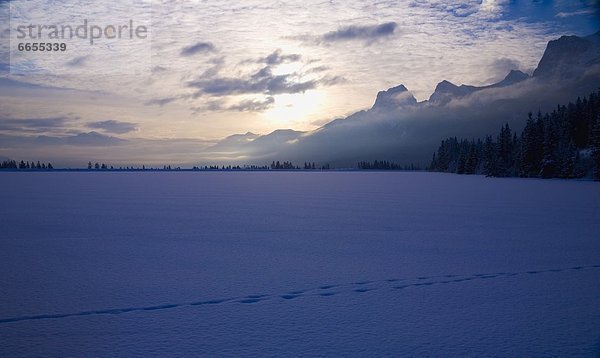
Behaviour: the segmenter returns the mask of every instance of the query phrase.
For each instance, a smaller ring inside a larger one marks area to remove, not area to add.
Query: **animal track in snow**
[[[259,304],[264,301],[278,298],[288,302],[297,298],[305,296],[312,291],[318,291],[311,296],[330,297],[343,293],[357,293],[361,294],[387,287],[394,290],[402,290],[410,288],[427,287],[442,284],[455,284],[478,280],[487,280],[502,277],[513,277],[521,275],[538,275],[548,273],[557,273],[571,270],[576,271],[600,268],[600,264],[595,265],[579,266],[541,270],[532,270],[517,272],[479,273],[471,275],[460,275],[450,274],[434,276],[420,276],[413,278],[393,278],[376,281],[358,281],[347,284],[324,284],[311,289],[290,291],[280,294],[253,294],[240,297],[212,299],[185,303],[169,303],[158,305],[152,305],[140,307],[132,307],[92,310],[68,313],[44,314],[12,317],[0,319],[0,324],[6,324],[27,321],[69,318],[73,317],[97,315],[116,315],[143,311],[147,312],[174,309],[184,307],[212,306],[226,304]],[[327,291],[335,287],[335,291]],[[403,284],[398,285],[402,280]]]

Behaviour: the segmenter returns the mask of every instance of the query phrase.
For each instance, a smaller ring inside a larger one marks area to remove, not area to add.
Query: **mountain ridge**
[[[572,96],[585,95],[596,89],[600,79],[600,65],[597,73],[588,70],[600,63],[600,32],[584,37],[566,36],[550,41],[532,76],[514,68],[499,82],[484,86],[456,85],[446,80],[440,82],[428,100],[418,102],[406,86],[402,84],[378,92],[372,108],[358,111],[344,118],[335,119],[310,132],[278,130],[262,135],[236,149],[247,154],[260,154],[257,158],[349,163],[371,159],[387,159],[399,161],[396,157],[409,158],[424,162],[428,160],[414,151],[416,147],[436,146],[442,132],[447,136],[458,128],[466,132],[457,134],[479,136],[508,121],[517,127],[522,126],[527,112],[573,99]],[[438,132],[432,135],[427,129]],[[431,148],[427,147],[426,152],[431,154]],[[572,51],[574,45],[578,50]],[[264,144],[265,148],[257,148]],[[400,153],[408,153],[404,157]]]

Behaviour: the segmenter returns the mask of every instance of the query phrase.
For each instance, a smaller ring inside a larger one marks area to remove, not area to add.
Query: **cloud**
[[[195,44],[187,47],[184,47],[181,51],[181,55],[186,57],[189,56],[195,55],[199,53],[213,52],[216,48],[215,47],[212,43],[208,42],[199,42]]]
[[[84,56],[79,56],[74,58],[66,63],[67,66],[72,67],[84,67],[90,56],[86,56],[88,55]]]
[[[100,129],[108,133],[121,134],[132,132],[137,130],[136,123],[125,122],[114,120],[107,120],[105,121],[101,121],[88,123],[86,127],[93,129]]]
[[[202,80],[191,82],[188,86],[199,89],[202,93],[217,96],[224,96],[240,94],[258,94],[262,93],[271,95],[287,93],[287,94],[300,93],[317,87],[318,82],[313,80],[301,82],[294,82],[291,75],[275,75],[263,73],[258,77],[254,77],[247,79],[225,78],[219,78],[208,80]]]
[[[239,61],[239,65],[245,65],[258,63],[265,64],[270,66],[274,66],[286,63],[300,62],[302,59],[302,55],[298,54],[283,54],[283,51],[281,49],[277,49],[267,56],[256,58],[247,58]]]
[[[307,69],[306,72],[307,73],[319,73],[324,72],[330,70],[330,67],[322,65],[320,66],[319,66]]]
[[[520,69],[521,63],[517,60],[505,57],[503,58],[496,59],[488,66],[489,78],[485,81],[489,83],[494,83],[501,80],[512,70],[516,70]]]
[[[503,11],[505,6],[509,4],[511,2],[508,0],[483,0],[480,6],[480,7],[479,11],[492,16],[497,16],[501,15],[502,11]]]
[[[361,40],[372,41],[391,36],[395,33],[398,26],[396,22],[388,22],[383,24],[362,26],[354,25],[340,28],[337,30],[326,33],[320,37],[320,40],[324,42],[334,42],[356,40]]]
[[[597,11],[594,9],[584,9],[580,10],[571,12],[560,12],[555,15],[557,17],[562,18],[566,18],[575,16],[588,15],[593,14]]]
[[[126,144],[129,141],[111,136],[104,135],[93,131],[67,135],[40,135],[36,136],[16,135],[8,135],[0,134],[0,140],[14,148],[21,148],[26,150],[30,149],[34,150],[50,146],[58,146],[67,145],[80,146],[103,147]]]
[[[210,112],[216,112],[223,111],[227,109],[226,101],[222,99],[218,99],[214,100],[209,100],[205,102],[201,105],[194,106],[190,108],[192,112],[193,115],[195,115],[209,111]]]
[[[229,110],[244,112],[258,112],[263,111],[269,108],[274,104],[275,100],[271,95],[264,100],[245,100],[238,103],[227,108]]]
[[[225,64],[225,57],[222,56],[220,57],[211,58],[209,62],[212,66],[207,69],[202,73],[201,77],[213,77],[219,74],[222,69],[224,68]]]
[[[318,84],[324,86],[331,86],[339,84],[346,83],[347,81],[344,77],[340,76],[325,76],[323,77],[317,81]]]
[[[268,96],[264,99],[248,99],[242,100],[233,104],[230,102],[223,99],[212,100],[206,101],[203,105],[190,108],[196,114],[211,111],[221,112],[225,111],[248,112],[261,112],[270,108],[276,102],[273,96]]]
[[[99,146],[99,147],[125,144],[127,141],[116,137],[108,136],[93,131],[85,133],[80,133],[75,135],[58,137],[44,136],[39,136],[35,139],[38,144],[51,145],[64,145],[87,146]]]
[[[163,66],[157,65],[152,67],[151,70],[152,73],[159,73],[167,71],[167,68]]]
[[[336,76],[323,73],[331,69],[327,66],[311,67],[307,65],[319,61],[311,60],[305,60],[299,53],[286,54],[280,49],[276,49],[267,56],[248,58],[242,60],[237,63],[237,68],[246,71],[239,73],[237,77],[219,75],[225,66],[225,57],[214,58],[210,61],[214,66],[207,69],[195,79],[186,82],[186,87],[196,89],[194,93],[185,95],[184,98],[197,99],[203,96],[203,103],[194,105],[190,108],[193,114],[228,111],[243,112],[260,112],[271,108],[275,103],[274,95],[303,93],[321,86],[332,86],[347,81],[341,76]],[[146,104],[162,104],[157,100],[146,102]],[[294,64],[290,69],[284,64]],[[239,96],[247,97],[240,101]],[[263,66],[257,68],[257,63]]]
[[[27,118],[23,119],[13,118],[0,118],[0,131],[7,132],[18,132],[39,133],[54,132],[58,130],[62,130],[69,120],[67,117],[51,117],[47,118]]]
[[[125,140],[114,137],[103,136],[99,134],[82,133],[66,136],[44,136],[40,137],[28,136],[5,135],[0,133],[0,143],[11,149],[1,155],[27,160],[28,158],[46,162],[50,161],[56,167],[85,168],[90,160],[94,162],[104,162],[109,165],[120,166],[153,166],[162,168],[166,164],[177,166],[187,166],[198,165],[200,150],[215,144],[215,142],[201,139],[142,139],[138,138]],[[77,146],[76,151],[70,146]],[[96,141],[89,138],[96,137]]]
[[[166,98],[161,98],[153,99],[146,101],[144,104],[148,106],[151,105],[157,105],[161,107],[174,101],[178,99],[175,97],[164,97]]]
[[[195,96],[200,96],[203,94],[214,96],[224,96],[248,94],[264,94],[268,95],[301,93],[319,86],[330,86],[339,83],[343,80],[341,77],[334,77],[328,76],[304,80],[302,74],[295,73],[281,74],[274,74],[273,70],[276,65],[286,61],[292,60],[297,55],[281,55],[280,52],[276,51],[265,59],[267,65],[248,75],[234,78],[230,77],[219,77],[207,79],[201,77],[200,79],[188,83],[188,87],[195,88],[200,91]]]
[[[268,56],[259,60],[269,65],[276,65],[288,62],[297,62],[301,60],[302,56],[298,54],[282,55],[282,49],[278,49]]]

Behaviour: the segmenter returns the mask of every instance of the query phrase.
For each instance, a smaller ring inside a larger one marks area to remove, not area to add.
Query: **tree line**
[[[282,162],[278,161],[273,161],[270,166],[270,170],[302,170],[300,169],[307,170],[330,170],[331,168],[329,164],[325,164],[320,166],[316,166],[314,162],[310,163],[311,162],[304,162],[304,166],[302,167],[295,165],[291,162],[286,161]]]
[[[331,168],[329,164],[318,166],[313,162],[311,163],[305,162],[303,168],[287,161],[273,161],[271,165],[242,165],[217,165],[193,166],[191,170],[194,171],[226,171],[245,170],[243,171],[254,170],[260,171],[267,170],[330,170]],[[90,162],[87,163],[87,169],[93,171],[97,170],[122,171],[143,171],[147,170],[152,171],[178,171],[182,170],[180,166],[174,167],[170,165],[165,165],[162,167],[146,167],[145,165],[134,167],[136,166],[117,167],[98,162],[94,163]]]
[[[600,181],[600,91],[566,105],[560,105],[550,113],[543,114],[539,112],[535,117],[530,112],[523,132],[519,134],[511,129],[508,124],[503,125],[496,137],[489,135],[483,139],[469,140],[452,137],[442,141],[438,149],[434,154],[429,169],[432,171],[462,174],[483,174],[487,176],[500,177],[580,178],[591,177]]]
[[[54,169],[53,165],[49,162],[50,163],[40,163],[40,161],[35,162],[33,161],[30,162],[21,160],[18,164],[16,160],[5,160],[0,163],[0,169],[18,169],[41,170],[49,170]]]
[[[162,168],[158,167],[146,167],[145,165],[134,167],[136,166],[127,166],[125,167],[121,166],[117,167],[103,163],[99,163],[97,162],[93,164],[90,160],[87,165],[87,170],[99,170],[122,171],[143,171],[147,170],[154,171],[176,171],[182,169],[179,167],[171,167],[171,165],[164,165]]]
[[[380,160],[374,160],[373,162],[363,161],[357,163],[357,168],[363,170],[400,170],[411,171],[420,170],[418,166],[416,166],[412,163],[409,165],[402,165],[392,162],[384,160],[378,161]]]

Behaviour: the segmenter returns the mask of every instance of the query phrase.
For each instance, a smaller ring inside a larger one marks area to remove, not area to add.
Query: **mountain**
[[[488,86],[487,88],[499,88],[509,86],[523,81],[531,77],[527,74],[519,70],[511,70],[506,76],[503,80],[493,85]]]
[[[306,133],[301,131],[296,131],[289,129],[281,129],[273,132],[268,135],[259,137],[252,141],[252,145],[256,145],[256,144],[268,146],[269,145],[276,144],[282,142],[287,142],[297,140],[301,135]]]
[[[529,78],[529,75],[519,70],[511,70],[502,81],[486,86],[479,87],[466,85],[457,86],[446,80],[443,81],[438,84],[434,92],[429,99],[429,103],[440,105],[446,104],[453,99],[460,98],[481,90],[493,88],[500,88],[512,85],[523,81]]]
[[[208,149],[212,152],[229,152],[234,151],[241,146],[242,146],[251,142],[261,136],[252,132],[248,132],[244,134],[235,134],[227,137]]]
[[[249,156],[253,158],[262,158],[277,152],[283,146],[291,142],[297,141],[305,132],[288,129],[280,129],[266,135],[259,135],[249,132],[245,134],[239,134],[230,136],[210,147],[206,149],[205,153],[211,153],[212,156],[216,156],[229,155],[233,157],[242,156]]]
[[[384,91],[380,91],[377,95],[376,100],[372,108],[379,110],[391,110],[396,109],[400,107],[417,104],[417,100],[415,98],[408,90],[405,86],[401,84],[401,85],[394,87]]]
[[[455,136],[466,138],[477,138],[495,132],[507,122],[513,130],[520,130],[524,127],[528,111],[551,111],[559,103],[567,103],[598,89],[600,81],[600,32],[587,37],[565,36],[549,42],[544,54],[532,76],[516,69],[509,72],[502,81],[485,86],[456,85],[448,81],[439,82],[429,100],[418,102],[403,84],[378,93],[373,106],[344,118],[336,119],[311,132],[299,132],[291,130],[278,130],[269,134],[246,139],[228,146],[231,161],[241,157],[245,162],[240,164],[264,164],[274,160],[286,160],[298,163],[307,161],[322,164],[328,163],[336,167],[354,167],[358,161],[389,160],[402,164],[417,163],[425,165],[431,160],[430,155],[437,147],[442,139]],[[228,137],[212,149],[234,141]]]
[[[533,74],[534,77],[555,77],[567,79],[576,76],[581,76],[583,72],[592,66],[600,64],[600,31],[592,35],[586,37],[568,36],[563,36],[556,40],[550,41],[544,54]]]
[[[456,98],[465,96],[474,92],[478,90],[477,87],[465,85],[457,86],[450,82],[445,80],[437,84],[434,93],[430,97],[428,102],[439,105],[448,103],[452,98]]]

